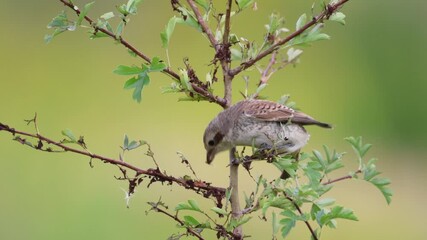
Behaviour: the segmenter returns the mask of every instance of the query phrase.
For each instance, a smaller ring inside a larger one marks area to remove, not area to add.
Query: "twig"
[[[328,4],[325,10],[315,17],[313,19],[298,30],[289,35],[285,38],[277,42],[254,58],[242,63],[236,68],[230,70],[230,75],[234,76],[238,74],[242,71],[252,66],[263,58],[277,50],[282,46],[301,34],[307,29],[324,20],[327,19],[349,0],[342,0],[334,4]]]
[[[185,227],[190,234],[194,236],[200,240],[204,240],[204,238],[197,232],[192,228],[185,225],[185,223],[176,216],[175,216],[160,208],[157,205],[149,203],[152,207],[153,210],[161,213],[165,215],[179,223],[180,225]]]
[[[311,233],[312,237],[314,240],[318,240],[318,238],[312,227],[308,221],[304,221],[307,227]],[[291,198],[285,194],[285,196],[288,200],[292,202],[292,203],[300,214],[301,215],[303,215],[304,214],[301,209],[295,201]]]
[[[351,175],[350,174],[342,177],[331,180],[327,180],[329,181],[323,183],[323,185],[327,185],[337,182],[348,179],[352,179],[354,176],[355,175],[362,173],[362,170],[358,169],[360,170],[358,170]]]
[[[88,15],[83,18],[93,27],[95,31],[99,31],[118,41],[118,42],[124,46],[139,57],[146,61],[147,63],[151,63],[151,59],[146,55],[137,49],[131,44],[122,37],[117,38],[115,34],[107,29],[96,26],[95,22]],[[216,103],[223,107],[226,106],[226,101],[218,96],[215,96],[208,91],[193,84],[192,85],[193,89],[198,93],[203,96],[207,98],[212,102]],[[78,16],[82,13],[79,8],[69,1],[65,0],[58,0],[66,6],[73,10]],[[176,80],[179,81],[180,77],[179,75],[168,67],[162,71],[164,73]]]
[[[225,20],[224,30],[223,37],[223,46],[228,46],[229,42],[229,35],[231,27],[231,23],[230,22],[231,16],[232,0],[228,0],[227,5]]]
[[[275,71],[273,68],[273,66],[276,62],[276,59],[277,51],[274,51],[267,66],[262,73],[258,87],[259,86],[263,84],[266,84],[271,76]]]
[[[206,22],[204,21],[199,9],[198,8],[193,0],[187,0],[188,3],[193,11],[195,15],[197,20],[201,27],[203,32],[205,33],[209,40],[209,41],[216,52],[219,50],[219,46],[211,30],[208,26]]]
[[[225,190],[224,188],[212,186],[211,184],[203,181],[196,181],[188,180],[181,178],[177,178],[163,173],[158,169],[142,169],[131,164],[123,161],[106,157],[100,155],[77,149],[68,146],[63,143],[52,140],[39,134],[33,134],[17,130],[4,124],[0,123],[0,131],[5,131],[10,133],[15,136],[16,134],[33,138],[46,143],[54,145],[68,152],[72,152],[81,155],[87,156],[93,159],[97,159],[102,161],[108,163],[118,166],[124,167],[132,170],[136,172],[136,176],[141,175],[146,175],[152,177],[152,182],[160,182],[175,183],[187,189],[190,189],[203,196],[206,198],[213,196],[216,200],[217,205],[220,207],[222,206],[222,200],[225,196]]]

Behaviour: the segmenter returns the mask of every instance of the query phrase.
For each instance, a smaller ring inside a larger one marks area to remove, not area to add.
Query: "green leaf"
[[[200,222],[195,219],[194,217],[187,215],[183,217],[184,219],[184,223],[185,221],[186,225],[192,226],[196,226],[200,225]]]
[[[132,150],[138,148],[140,145],[140,143],[134,140],[130,142],[127,148],[127,150]]]
[[[63,11],[55,17],[52,20],[47,26],[47,28],[51,28],[54,29],[54,33],[45,35],[44,39],[46,43],[50,43],[53,39],[53,38],[62,33],[66,31],[71,31],[75,30],[76,26],[76,24],[75,23],[68,20],[67,14]]]
[[[311,209],[310,213],[312,220],[316,220],[316,217],[319,211],[321,211],[321,209],[318,205],[313,203]]]
[[[331,198],[323,198],[325,199],[321,199],[316,201],[316,205],[318,205],[320,207],[325,207],[333,205],[335,203],[335,199]]]
[[[80,26],[84,18],[87,14],[90,9],[95,2],[91,2],[86,4],[85,5],[82,11],[80,12],[79,17],[77,21],[77,26]]]
[[[125,134],[123,146],[125,149],[128,147],[129,140],[127,135]]]
[[[280,171],[285,171],[292,177],[294,177],[295,176],[298,165],[295,160],[290,156],[285,156],[283,157],[276,157],[273,163],[273,165],[277,167]]]
[[[285,218],[279,221],[282,226],[281,233],[282,233],[282,237],[284,238],[289,234],[293,227],[295,227],[296,221],[293,219],[289,218]]]
[[[194,91],[191,84],[189,79],[187,70],[183,69],[180,69],[180,80],[181,84],[184,88],[185,89],[191,92],[193,92]]]
[[[356,217],[351,209],[347,209],[341,206],[335,206],[335,207],[330,210],[332,211],[326,212],[324,210],[320,211],[323,213],[319,215],[318,221],[320,225],[321,226],[328,225],[328,226],[333,227],[337,226],[336,225],[332,220],[337,219],[345,219],[349,220],[358,221],[357,217]],[[330,225],[327,224],[332,224]]]
[[[134,100],[138,101],[136,102],[141,102],[142,96],[142,91],[145,86],[149,84],[150,80],[150,79],[147,73],[142,73],[135,77],[134,77],[130,79],[127,81],[126,82],[124,86],[125,89],[130,89],[134,88],[134,91],[132,96]]]
[[[120,39],[121,35],[122,35],[125,24],[124,20],[123,22],[122,20],[118,25],[115,32],[115,37],[116,39]]]
[[[256,89],[255,94],[258,95],[262,92],[262,90],[266,89],[264,88],[267,87],[268,84],[264,83],[263,83]]]
[[[300,30],[306,23],[307,19],[307,15],[305,13],[301,15],[298,19],[296,23],[296,31]]]
[[[253,218],[250,216],[246,217],[243,217],[238,220],[235,225],[235,227],[238,227],[245,224],[246,223]]]
[[[94,39],[99,38],[108,37],[110,36],[102,32],[98,31],[94,31],[90,37],[90,39]]]
[[[362,137],[358,136],[360,137],[354,138],[356,137],[348,137],[344,139],[351,144],[353,149],[360,158],[363,158],[364,156],[367,152],[372,146],[371,144],[366,144],[364,145],[362,141]]]
[[[240,9],[242,10],[246,8],[251,5],[254,1],[255,0],[236,0],[237,4],[239,8]]]
[[[277,222],[277,217],[275,212],[273,210],[272,212],[272,223],[273,235],[274,237],[277,233],[280,227],[280,225],[278,221]]]
[[[161,33],[160,35],[162,43],[162,47],[164,48],[168,48],[169,46],[170,39],[175,27],[176,23],[178,22],[178,18],[175,16],[173,16],[168,22],[168,23],[165,28]]]
[[[287,51],[288,61],[288,62],[295,63],[303,52],[302,50],[298,49],[291,48]]]
[[[119,65],[114,71],[113,69],[113,73],[120,75],[134,75],[142,73],[146,71],[145,69],[135,66],[130,66],[132,67],[121,65]]]
[[[186,210],[192,210],[192,207],[186,203],[180,203],[175,207],[175,211]]]
[[[210,4],[205,0],[195,0],[195,2],[199,5],[204,8],[205,11],[209,11],[210,7]]]
[[[346,15],[341,12],[336,12],[330,16],[329,20],[337,22],[343,24],[341,25],[345,25],[345,19]]]
[[[113,12],[108,12],[104,14],[99,17],[103,19],[106,20],[113,18],[115,16]]]
[[[383,195],[386,200],[386,201],[389,205],[391,202],[391,197],[393,196],[393,192],[392,191],[388,186],[392,182],[388,179],[386,178],[382,178],[376,177],[381,173],[376,170],[376,166],[375,164],[376,160],[377,159],[373,158],[366,164],[362,170],[364,176],[363,179],[371,183],[379,189]]]
[[[220,208],[216,207],[212,207],[211,210],[218,214],[225,215],[229,214],[224,210]]]
[[[189,10],[184,7],[178,7],[178,9],[184,17],[185,18],[177,18],[176,22],[182,24],[195,28],[199,31],[202,31],[202,29],[199,23],[193,14]]]
[[[64,136],[68,137],[70,141],[75,143],[77,142],[77,138],[74,135],[70,129],[66,129],[61,132],[63,136]]]
[[[200,212],[202,212],[202,211],[199,207],[196,201],[194,200],[188,200],[188,202],[192,208],[192,210]]]
[[[150,72],[158,72],[163,71],[166,67],[166,66],[163,61],[158,58],[160,57],[154,57],[152,60],[152,61],[149,68]]]

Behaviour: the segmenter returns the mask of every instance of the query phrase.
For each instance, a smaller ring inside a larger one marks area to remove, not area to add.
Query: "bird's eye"
[[[215,143],[214,140],[210,140],[208,143],[209,146],[214,146]]]

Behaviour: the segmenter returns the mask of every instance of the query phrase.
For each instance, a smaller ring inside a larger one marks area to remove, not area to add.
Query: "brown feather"
[[[296,111],[288,107],[274,102],[263,100],[249,100],[245,101],[245,105],[243,110],[245,115],[256,118],[263,121],[286,122],[290,121],[291,122],[303,125],[315,125],[326,128],[331,128],[330,124],[320,122],[316,120],[310,116],[304,113]]]

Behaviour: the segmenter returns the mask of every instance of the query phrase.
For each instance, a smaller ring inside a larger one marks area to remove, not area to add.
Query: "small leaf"
[[[212,207],[211,210],[218,214],[225,215],[229,214],[224,210],[220,208],[216,207]]]
[[[274,237],[277,233],[280,227],[280,225],[277,219],[276,213],[273,210],[272,212],[272,223],[273,235]]]
[[[187,203],[180,203],[175,207],[175,211],[186,210],[192,210],[192,207],[191,206],[186,204]]]
[[[86,4],[85,5],[82,11],[80,12],[79,17],[77,21],[77,26],[80,26],[84,18],[87,14],[90,9],[95,2],[91,2]]]
[[[129,140],[127,135],[125,134],[123,146],[125,149],[128,147]]]
[[[210,4],[205,0],[195,0],[196,3],[204,8],[205,11],[209,11],[210,7]]]
[[[335,199],[331,198],[326,198],[322,199],[318,200],[317,199],[316,204],[321,207],[325,207],[333,205],[335,203]]]
[[[122,35],[125,24],[125,22],[121,21],[118,25],[116,29],[115,36],[116,39],[120,39],[121,35]]]
[[[196,201],[194,200],[188,200],[188,202],[192,208],[192,210],[200,212],[202,212],[202,211],[199,207]]]
[[[334,21],[335,21],[342,24],[343,25],[345,25],[345,19],[346,15],[341,12],[336,12],[330,16],[329,20]]]
[[[163,61],[158,58],[160,57],[154,57],[152,60],[151,64],[150,65],[149,70],[152,72],[158,72],[163,71],[166,67],[166,66]]]
[[[254,1],[255,0],[236,0],[238,6],[241,10],[246,8],[251,5]]]
[[[150,79],[148,75],[149,74],[143,73],[137,76],[130,79],[125,83],[124,88],[126,89],[130,89],[134,88],[133,97],[133,99],[137,101],[137,102],[141,102],[142,96],[142,91],[145,86],[149,84],[150,80]]]
[[[173,16],[168,22],[168,23],[165,28],[161,33],[160,35],[162,42],[162,47],[164,48],[168,48],[169,46],[170,39],[175,27],[176,23],[178,22],[178,18],[175,16]]]
[[[298,19],[296,23],[296,29],[297,31],[301,29],[306,23],[307,19],[307,15],[305,13],[301,15]]]
[[[103,19],[106,20],[113,18],[115,16],[113,12],[108,12],[104,14],[99,17]]]
[[[71,140],[73,142],[77,142],[77,139],[76,138],[70,129],[66,129],[62,131],[62,135],[63,135],[69,138],[69,140]]]
[[[251,219],[253,218],[249,216],[245,218],[245,217],[240,218],[236,223],[235,221],[234,227],[238,227],[245,224],[246,223]]]
[[[195,219],[194,217],[187,215],[185,216],[184,217],[184,222],[188,225],[192,226],[196,226],[200,225],[200,222]]]
[[[291,48],[287,51],[288,61],[289,62],[295,62],[300,56],[303,52],[302,50],[298,49]]]
[[[145,70],[136,66],[134,66],[128,67],[130,66],[119,65],[114,71],[113,69],[113,73],[120,75],[133,75],[143,73]]]
[[[358,221],[357,217],[356,217],[351,209],[347,209],[341,206],[336,206],[333,208],[328,212],[320,211],[323,213],[318,216],[318,219],[320,226],[327,225],[330,227],[335,227],[337,223],[331,222],[331,221],[338,218],[356,221]]]
[[[281,230],[282,236],[284,238],[289,234],[293,227],[295,227],[296,221],[290,218],[285,218],[281,220],[280,219],[280,224],[283,226]]]

